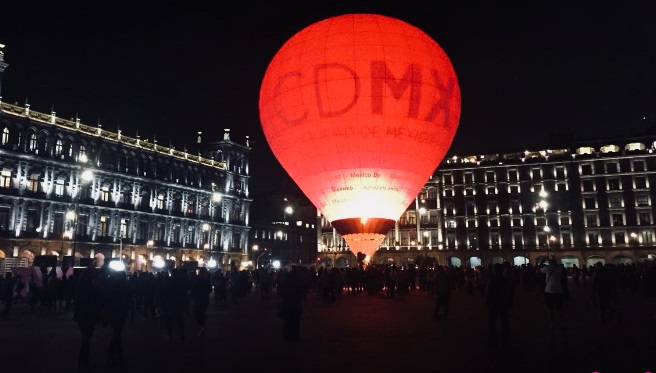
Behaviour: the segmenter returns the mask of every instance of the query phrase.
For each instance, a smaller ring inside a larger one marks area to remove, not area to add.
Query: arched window
[[[85,146],[84,145],[80,145],[78,153],[78,160],[82,162],[86,162],[88,158],[87,158]]]
[[[63,149],[63,145],[61,139],[57,139],[55,146],[55,155],[59,156],[60,155],[62,154]]]
[[[2,135],[2,145],[6,145],[9,141],[9,130],[6,126],[3,130]]]
[[[31,133],[30,137],[29,146],[29,150],[31,151],[35,151],[37,148],[37,137],[35,133]]]

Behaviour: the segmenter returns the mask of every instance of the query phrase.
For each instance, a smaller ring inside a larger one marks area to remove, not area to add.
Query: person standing
[[[132,291],[125,272],[123,271],[116,271],[111,276],[111,282],[109,285],[107,303],[107,313],[108,321],[112,329],[112,334],[108,352],[108,360],[110,367],[118,363],[122,365],[125,363],[122,345],[122,333],[125,322],[129,314],[133,314],[135,305]]]
[[[548,259],[544,257],[540,263],[540,272],[545,275],[545,285],[544,289],[545,297],[550,319],[550,328],[561,327],[563,326],[563,290],[562,285],[563,267],[556,262],[555,256],[552,256],[547,266],[543,263]]]
[[[300,333],[300,320],[302,312],[302,285],[297,266],[292,266],[291,272],[286,273],[278,290],[281,297],[281,316],[284,321],[283,333],[285,341],[300,341],[299,335]]]
[[[442,266],[438,266],[435,270],[434,279],[434,284],[436,296],[436,305],[433,317],[436,320],[440,320],[440,318],[447,319],[449,308],[450,298],[450,294],[452,286],[448,275]]]
[[[94,269],[90,268],[84,271],[80,276],[74,301],[74,314],[73,319],[78,325],[81,335],[81,343],[78,358],[78,362],[81,368],[89,365],[90,345],[90,340],[93,334],[95,327],[101,320],[102,308],[102,301],[100,287],[97,283],[97,277]]]
[[[209,296],[212,291],[212,287],[209,274],[206,268],[203,267],[199,269],[199,273],[194,280],[191,290],[191,296],[193,301],[194,313],[194,317],[199,327],[198,337],[201,337],[206,331],[205,321],[207,308],[209,303]]]
[[[497,324],[500,324],[501,338],[501,344],[507,346],[509,342],[509,325],[508,314],[513,302],[513,291],[511,283],[504,275],[504,266],[497,262],[493,267],[493,274],[489,280],[486,293],[486,302],[488,309],[489,320],[488,323],[488,343],[489,347],[494,348],[498,347],[498,341]]]
[[[4,309],[2,313],[2,319],[9,320],[9,316],[13,301],[14,283],[11,271],[5,274],[4,282],[3,280],[2,285],[1,297],[4,303]]]

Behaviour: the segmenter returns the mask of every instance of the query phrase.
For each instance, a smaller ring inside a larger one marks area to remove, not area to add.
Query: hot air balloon
[[[456,75],[450,60],[438,44],[421,30],[401,20],[376,14],[349,14],[329,18],[310,25],[290,38],[274,56],[265,73],[261,87],[259,101],[260,118],[264,134],[274,154],[285,170],[310,200],[343,237],[353,252],[371,256],[438,166],[450,146],[457,129],[460,115],[460,92]]]

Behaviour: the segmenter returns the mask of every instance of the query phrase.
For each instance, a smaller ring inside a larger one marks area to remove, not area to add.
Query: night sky
[[[306,26],[328,17],[349,13],[375,13],[395,17],[417,26],[437,41],[450,57],[459,79],[462,96],[461,122],[450,153],[464,155],[561,146],[572,139],[592,139],[653,133],[656,115],[656,11],[648,2],[586,2],[564,1],[496,2],[442,1],[308,1],[299,6],[283,1],[206,1],[149,2],[148,8],[135,1],[44,2],[11,0],[0,4],[0,43],[5,44],[5,61],[10,64],[3,77],[2,101],[23,104],[28,97],[33,111],[49,112],[53,104],[58,116],[70,118],[78,113],[83,123],[94,125],[100,121],[104,129],[115,130],[120,127],[126,135],[152,139],[155,134],[160,145],[194,146],[196,131],[203,131],[204,141],[220,140],[224,128],[231,128],[232,139],[243,144],[245,135],[251,135],[251,190],[256,191],[287,191],[295,188],[273,156],[263,136],[258,116],[258,97],[261,80],[270,60],[287,39]]]

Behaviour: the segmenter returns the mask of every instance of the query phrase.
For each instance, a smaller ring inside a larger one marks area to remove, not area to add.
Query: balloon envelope
[[[456,75],[448,57],[436,42],[419,29],[398,19],[372,14],[349,14],[320,21],[300,31],[285,43],[269,64],[261,86],[259,106],[263,131],[274,154],[283,167],[311,201],[342,235],[353,251],[372,255],[397,220],[413,200],[444,157],[455,135],[460,115],[460,93]]]

